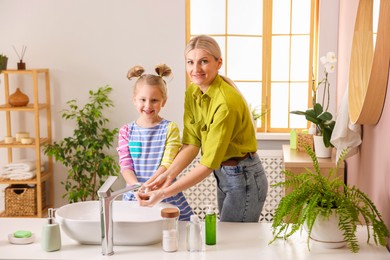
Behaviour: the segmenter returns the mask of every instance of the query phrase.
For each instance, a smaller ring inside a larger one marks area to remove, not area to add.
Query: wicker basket
[[[37,214],[36,191],[36,187],[30,187],[26,185],[11,185],[5,189],[5,214],[8,216],[32,216]]]
[[[305,146],[309,145],[308,146],[313,150],[314,145],[313,144],[313,136],[312,134],[298,133],[297,138],[297,151],[305,151]]]

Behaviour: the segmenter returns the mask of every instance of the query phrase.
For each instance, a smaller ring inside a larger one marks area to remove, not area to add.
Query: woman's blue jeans
[[[217,195],[220,218],[220,221],[229,222],[258,222],[267,195],[268,187],[268,183],[263,166],[258,155],[256,153],[239,162],[237,166],[222,166],[217,170],[214,171],[214,175],[217,181]]]

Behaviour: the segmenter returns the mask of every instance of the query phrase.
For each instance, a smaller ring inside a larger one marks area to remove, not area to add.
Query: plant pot
[[[6,70],[7,68],[8,58],[0,58],[0,73],[2,70]]]
[[[15,92],[9,96],[8,101],[8,102],[11,106],[18,107],[27,105],[29,102],[29,97],[21,91],[20,90],[18,87]]]
[[[323,136],[321,136],[313,135],[314,143],[314,147],[315,153],[318,158],[330,158],[332,153],[332,147],[325,147],[325,145],[323,141]]]
[[[310,235],[310,239],[316,244],[322,247],[327,248],[340,248],[346,245],[344,238],[342,233],[338,227],[339,220],[337,214],[334,212],[327,218],[321,215],[318,215],[315,221]],[[305,229],[307,232],[307,227],[305,224]]]

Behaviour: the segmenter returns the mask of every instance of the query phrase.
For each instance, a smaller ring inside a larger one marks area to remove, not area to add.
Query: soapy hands
[[[165,198],[164,190],[163,189],[167,187],[171,184],[172,180],[166,172],[165,172],[158,175],[155,175],[151,177],[148,181],[146,181],[136,194],[137,200],[138,200],[140,205],[143,206],[154,206]]]

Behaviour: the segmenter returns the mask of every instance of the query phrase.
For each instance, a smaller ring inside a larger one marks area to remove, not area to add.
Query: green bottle
[[[297,132],[295,128],[293,128],[290,133],[290,149],[297,149]]]
[[[206,245],[215,245],[216,243],[216,214],[212,208],[211,204],[210,206],[209,204],[208,209],[206,212],[205,221],[205,229],[206,237],[205,241]]]

